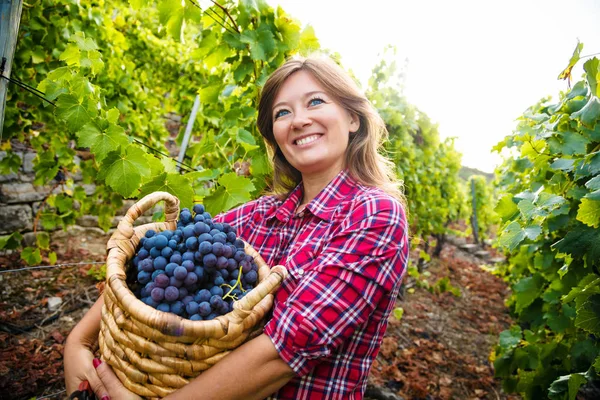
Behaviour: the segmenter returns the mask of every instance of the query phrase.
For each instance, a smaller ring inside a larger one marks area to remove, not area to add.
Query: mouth
[[[307,136],[294,140],[293,144],[300,146],[306,145],[315,141],[319,139],[322,135],[318,134],[314,134]]]

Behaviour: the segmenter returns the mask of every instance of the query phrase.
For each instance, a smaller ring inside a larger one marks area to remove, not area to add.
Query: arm
[[[94,351],[97,344],[98,336],[100,328],[101,312],[104,303],[102,295],[100,297],[79,323],[73,329],[69,335],[66,342],[64,352],[64,367],[65,381],[67,393],[71,393],[76,390],[80,382],[85,380],[89,381],[91,386],[96,394],[102,396],[107,393],[94,368],[93,362],[94,356]]]
[[[276,391],[295,376],[294,372],[280,357],[270,339],[263,334],[239,347],[228,355],[189,384],[166,398],[171,400],[180,399],[224,400],[231,399],[263,399]]]

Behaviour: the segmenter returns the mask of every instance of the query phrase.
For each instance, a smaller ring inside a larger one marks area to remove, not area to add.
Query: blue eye
[[[285,114],[290,112],[286,110],[280,110],[275,113],[274,119],[277,119],[282,116],[287,115]]]
[[[320,98],[314,98],[310,100],[309,103],[310,106],[318,105],[324,103],[324,102],[325,101]]]

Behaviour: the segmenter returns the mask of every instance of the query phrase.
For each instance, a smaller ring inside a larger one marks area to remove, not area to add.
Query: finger
[[[95,394],[98,399],[105,400],[109,400],[109,395],[104,382],[101,377],[98,369],[104,364],[100,359],[94,357],[93,364],[96,372],[92,374],[88,377],[90,385]]]

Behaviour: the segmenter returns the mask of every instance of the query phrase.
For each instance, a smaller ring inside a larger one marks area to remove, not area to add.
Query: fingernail
[[[93,364],[94,368],[98,368],[98,366],[103,362],[100,359],[96,358],[93,359]],[[105,400],[103,397],[102,400]]]

